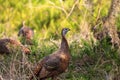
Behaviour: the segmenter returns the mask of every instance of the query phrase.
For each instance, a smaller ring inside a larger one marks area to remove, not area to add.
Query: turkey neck
[[[65,52],[69,52],[69,48],[68,43],[65,37],[65,36],[62,35],[62,38],[60,50],[64,51]]]

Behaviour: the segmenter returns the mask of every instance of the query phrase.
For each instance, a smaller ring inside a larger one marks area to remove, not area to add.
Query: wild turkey
[[[14,51],[18,48],[20,48],[22,52],[26,53],[27,54],[31,53],[30,52],[30,50],[21,44],[19,41],[7,38],[3,39],[0,39],[0,54],[4,54],[4,53],[8,54],[12,52],[13,51]]]
[[[34,67],[33,73],[34,74],[30,75],[29,80],[31,80],[35,77],[34,76],[38,77],[39,80],[43,80],[47,78],[52,78],[52,80],[56,79],[57,76],[62,73],[65,72],[65,71],[67,68],[69,64],[70,58],[69,48],[68,43],[65,37],[65,34],[71,29],[67,28],[63,28],[61,33],[62,37],[61,45],[59,49],[55,52],[54,53],[49,55],[45,57],[39,62],[35,68]]]
[[[21,36],[23,40],[24,40],[26,41],[23,43],[28,44],[30,45],[34,43],[32,43],[33,34],[34,36],[34,31],[30,28],[26,26],[25,27],[25,22],[23,22],[23,25],[21,29],[19,30],[18,35],[19,36]]]

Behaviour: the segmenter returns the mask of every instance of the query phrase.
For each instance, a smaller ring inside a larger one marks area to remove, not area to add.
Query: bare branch
[[[51,7],[55,7],[54,8],[62,10],[66,15],[68,14],[66,10],[63,8],[55,5],[55,3],[49,0],[48,2],[53,6]]]
[[[73,5],[69,13],[66,18],[67,20],[68,18],[72,13],[76,5],[78,4],[79,0],[76,0],[76,1]]]

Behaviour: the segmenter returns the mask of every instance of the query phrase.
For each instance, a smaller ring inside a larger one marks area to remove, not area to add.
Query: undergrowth
[[[81,43],[74,41],[70,43],[70,52],[72,57],[71,58],[70,64],[66,72],[60,75],[59,78],[59,79],[64,80],[101,80],[113,79],[119,74],[120,66],[120,55],[117,50],[118,49],[113,48],[112,45],[105,40],[104,40],[101,42],[92,43],[94,42],[92,41],[88,42],[84,40],[82,40],[82,47],[81,45],[80,47]],[[9,54],[0,55],[4,58],[1,58],[0,63],[0,73],[3,77],[3,78],[7,79],[22,80],[27,80],[27,79],[33,68],[38,62],[41,59],[45,56],[46,56],[58,49],[58,45],[56,43],[56,45],[49,41],[46,41],[46,44],[43,43],[44,44],[40,44],[36,42],[36,45],[29,46],[32,52],[28,55],[23,54],[20,52]],[[55,46],[57,45],[57,47]],[[42,40],[41,42],[42,43]]]

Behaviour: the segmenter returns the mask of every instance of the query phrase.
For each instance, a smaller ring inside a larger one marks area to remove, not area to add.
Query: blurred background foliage
[[[0,0],[0,24],[1,32],[4,31],[7,36],[11,36],[17,32],[22,25],[22,22],[25,21],[27,26],[29,26],[32,28],[33,28],[37,35],[38,36],[42,38],[57,38],[62,27],[67,27],[71,28],[72,32],[69,34],[73,35],[76,33],[80,32],[81,28],[82,29],[84,30],[86,27],[90,27],[92,26],[88,24],[94,24],[95,21],[100,17],[107,15],[108,9],[110,5],[110,0],[100,0],[102,1],[96,0],[62,0],[22,0],[22,1],[16,0]],[[9,31],[9,35],[8,33]]]

